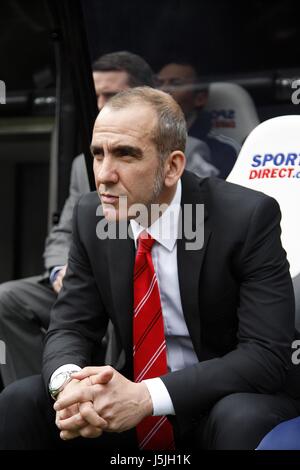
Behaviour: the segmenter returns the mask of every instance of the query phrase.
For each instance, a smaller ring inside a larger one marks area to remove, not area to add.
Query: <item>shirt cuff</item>
[[[64,266],[63,265],[61,266],[57,266],[51,269],[50,275],[49,278],[50,283],[53,284],[55,280],[58,273]]]
[[[163,381],[159,378],[154,378],[152,379],[143,380],[143,381],[147,387],[151,397],[153,405],[153,416],[175,415],[175,410],[171,398],[167,389]]]
[[[50,384],[51,382],[55,376],[62,372],[77,372],[81,370],[82,368],[74,364],[66,364],[59,367],[59,368],[55,370],[51,376],[50,380]]]

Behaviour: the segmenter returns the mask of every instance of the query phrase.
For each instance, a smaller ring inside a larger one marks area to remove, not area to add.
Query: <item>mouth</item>
[[[102,203],[113,204],[117,202],[119,198],[119,196],[117,196],[107,193],[100,193],[100,195]]]

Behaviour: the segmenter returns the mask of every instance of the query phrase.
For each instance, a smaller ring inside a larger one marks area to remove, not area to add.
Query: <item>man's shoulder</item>
[[[80,197],[74,210],[74,218],[73,223],[75,222],[76,229],[82,242],[85,244],[90,244],[91,242],[96,240],[97,228],[98,223],[103,216],[102,206],[97,192],[93,191],[83,195]]]
[[[186,188],[191,188],[194,190],[198,190],[200,191],[204,189],[212,193],[221,194],[230,194],[232,195],[249,197],[255,199],[257,198],[270,197],[262,192],[255,190],[233,183],[231,183],[223,179],[216,177],[208,177],[202,178],[187,170],[185,170],[182,176],[182,179]]]
[[[240,145],[232,138],[223,134],[212,128],[211,116],[209,112],[202,110],[198,112],[196,119],[189,130],[189,134],[192,136],[202,140],[215,152],[219,151],[227,154],[236,156],[240,150]]]
[[[236,159],[240,149],[237,143],[236,145],[233,140],[220,135],[218,136],[212,134],[208,134],[205,139],[205,141],[210,149],[212,154],[216,157],[217,156],[223,159],[228,158]]]
[[[271,197],[261,192],[243,186],[228,182],[216,177],[199,178],[187,171],[184,173],[184,183],[183,188],[192,188],[193,192],[198,191],[201,197],[204,197],[204,201],[208,206],[208,208],[217,208],[224,212],[241,212],[246,213],[253,210],[257,205],[267,203],[272,203],[278,206],[278,203]]]
[[[255,204],[261,200],[270,199],[274,199],[260,191],[255,190],[233,183],[228,182],[224,180],[217,178],[209,178],[206,183],[208,186],[210,191],[214,194],[225,203],[226,200],[230,201],[237,200],[243,201],[248,200],[250,205]]]
[[[85,161],[85,157],[83,153],[82,153],[74,157],[74,158],[72,162],[72,172],[79,173],[83,172],[81,171],[86,171]]]
[[[216,145],[223,149],[227,149],[235,153],[233,154],[238,155],[241,149],[241,147],[239,143],[232,138],[223,134],[220,134],[214,131],[212,131],[207,135],[207,139],[212,142]]]
[[[101,203],[98,195],[97,191],[93,191],[82,195],[79,199],[77,205],[77,211],[80,216],[82,213],[86,213],[95,212]]]
[[[79,200],[79,204],[83,206],[92,206],[96,204],[100,204],[100,200],[97,191],[91,191],[81,196]]]
[[[83,153],[82,153],[78,155],[73,159],[73,160],[72,164],[76,166],[81,166],[85,164],[85,157]]]
[[[227,196],[231,198],[248,198],[253,201],[263,198],[270,198],[263,192],[251,189],[244,186],[229,182],[225,180],[215,177],[212,178],[206,178],[203,183],[207,186],[208,190],[217,195]]]
[[[209,178],[206,183],[209,196],[208,198],[210,207],[215,210],[216,213],[224,215],[229,220],[235,221],[236,220],[245,221],[257,211],[263,213],[269,212],[274,214],[279,212],[280,210],[278,202],[273,198],[261,192],[216,178]]]

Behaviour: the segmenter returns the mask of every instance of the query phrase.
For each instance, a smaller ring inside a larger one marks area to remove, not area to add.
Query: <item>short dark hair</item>
[[[194,62],[185,56],[171,56],[167,63],[165,63],[161,66],[159,70],[161,70],[165,67],[169,65],[173,64],[181,66],[189,67],[193,70],[194,74],[194,78],[192,79],[194,82],[193,91],[196,93],[209,93],[209,84],[207,81],[207,76],[206,78],[200,75],[199,70],[199,65]]]
[[[152,70],[148,63],[143,58],[136,54],[126,51],[117,51],[119,52],[114,52],[103,55],[94,61],[92,65],[93,71],[126,71],[129,77],[129,87],[146,86],[154,87],[154,75]]]

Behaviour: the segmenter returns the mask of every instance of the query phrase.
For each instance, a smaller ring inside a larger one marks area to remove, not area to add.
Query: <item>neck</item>
[[[171,203],[175,195],[177,187],[177,183],[170,188],[164,187],[156,200],[154,200],[149,204],[148,209],[145,213],[139,220],[140,225],[146,228],[151,226],[155,221],[159,219],[167,209]]]

